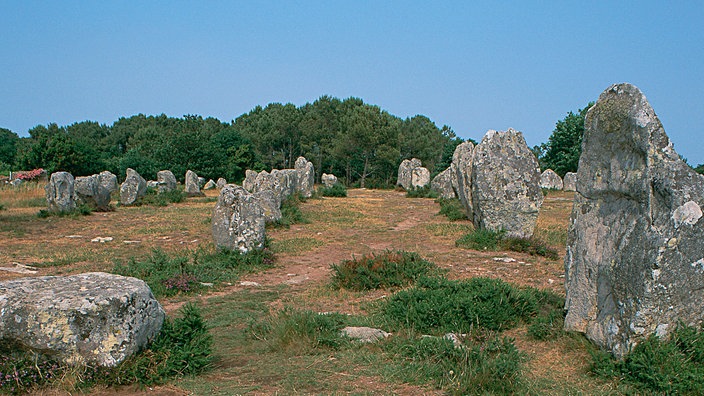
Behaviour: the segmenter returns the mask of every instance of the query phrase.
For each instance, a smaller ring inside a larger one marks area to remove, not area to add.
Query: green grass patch
[[[281,211],[282,215],[281,219],[268,225],[275,228],[288,228],[294,224],[305,224],[309,223],[308,219],[304,215],[300,208],[301,203],[304,202],[299,193],[295,193],[284,200],[281,205]]]
[[[91,207],[87,205],[83,204],[78,206],[72,211],[65,211],[59,212],[42,209],[37,213],[37,217],[41,218],[56,217],[67,217],[76,218],[80,216],[85,216],[90,215],[93,211]]]
[[[357,291],[403,287],[413,283],[422,277],[439,271],[435,264],[423,259],[416,253],[399,251],[386,251],[380,254],[373,254],[331,265],[332,275],[332,285],[337,288],[343,288]]]
[[[465,210],[459,199],[455,198],[448,199],[446,198],[439,198],[435,200],[440,206],[439,214],[447,217],[450,221],[467,220],[467,215]]]
[[[147,282],[155,296],[159,297],[175,295],[181,293],[186,294],[202,290],[204,286],[200,283],[218,283],[231,282],[239,278],[242,274],[272,267],[274,263],[273,252],[266,248],[261,250],[254,250],[246,254],[230,251],[207,252],[202,249],[191,252],[170,255],[159,249],[155,249],[152,254],[144,259],[131,259],[125,264],[119,264],[114,267],[113,272],[120,275],[137,277]]]
[[[4,207],[6,206],[0,203],[0,211],[3,211],[7,209],[8,208]]]
[[[439,193],[431,188],[429,185],[423,187],[411,188],[406,192],[406,197],[411,198],[430,198],[435,199],[439,197]]]
[[[342,184],[338,182],[333,185],[334,186],[328,187],[323,186],[317,189],[318,195],[326,197],[347,197],[347,191],[346,187]]]
[[[272,240],[271,244],[271,248],[274,253],[287,253],[298,254],[310,251],[320,246],[324,245],[324,242],[314,238],[308,237],[300,237],[298,238],[294,238],[279,240]]]
[[[615,360],[608,352],[598,351],[592,351],[592,363],[591,372],[602,378],[611,379],[617,379],[639,390],[659,394],[704,394],[704,332],[695,328],[680,324],[678,328],[673,332],[668,340],[663,340],[654,335],[636,345],[631,352],[621,360]]]
[[[142,205],[162,207],[166,206],[171,203],[179,203],[185,201],[187,194],[183,190],[177,189],[172,190],[161,193],[160,194],[156,188],[148,188],[146,194],[138,200],[136,204],[137,206]]]
[[[507,237],[504,231],[493,231],[485,229],[478,229],[465,235],[456,241],[456,246],[469,249],[478,250],[492,250],[490,251],[505,250],[526,253],[545,257],[551,260],[558,260],[559,258],[557,251],[551,248],[541,241],[536,238],[529,238]]]

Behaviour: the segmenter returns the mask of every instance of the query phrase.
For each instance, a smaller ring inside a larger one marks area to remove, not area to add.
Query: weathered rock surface
[[[413,170],[417,168],[422,167],[422,161],[416,158],[415,158],[408,160],[409,159],[404,159],[399,166],[398,173],[397,182],[396,184],[402,187],[407,190],[411,189],[412,187]]]
[[[245,179],[243,180],[242,187],[246,190],[250,192],[252,192],[254,188],[256,179],[259,173],[252,170],[247,169],[245,172]]]
[[[118,181],[116,175],[108,171],[103,171],[98,174],[99,183],[111,194],[119,190],[119,186]]]
[[[391,334],[380,329],[373,328],[367,327],[353,327],[349,326],[341,329],[341,334],[362,343],[372,343],[383,339],[387,337],[391,336]]]
[[[216,182],[211,179],[204,185],[203,189],[205,190],[209,190],[217,188],[216,187]]]
[[[194,172],[188,169],[185,175],[185,186],[184,190],[187,195],[192,197],[195,196],[202,196],[204,195],[200,190],[201,187],[198,175]]]
[[[446,169],[437,175],[431,182],[431,188],[439,193],[441,198],[451,199],[456,197],[455,191],[453,187],[453,180],[454,172],[452,166],[451,166]]]
[[[298,191],[303,198],[310,198],[314,192],[315,174],[313,163],[309,161],[304,157],[298,157],[293,168],[296,170],[298,176],[297,181]]]
[[[563,181],[558,174],[551,169],[546,169],[540,176],[540,187],[542,188],[556,190],[563,190]]]
[[[121,184],[120,191],[120,201],[122,205],[133,205],[137,200],[145,195],[147,188],[146,181],[139,173],[129,167],[126,171],[126,180]]]
[[[49,182],[45,188],[46,198],[48,206],[48,210],[52,212],[70,212],[76,209],[75,194],[75,181],[73,176],[67,172],[56,172],[51,174]]]
[[[412,170],[411,177],[411,188],[422,188],[430,184],[430,173],[428,169],[423,167],[417,167]]]
[[[213,210],[211,222],[215,245],[220,249],[234,250],[243,253],[262,248],[265,240],[265,220],[263,210],[257,197],[238,185],[227,184],[220,192],[216,206]]]
[[[333,174],[322,173],[321,180],[322,184],[326,187],[329,188],[336,184],[338,181],[337,177]]]
[[[79,177],[75,178],[75,185],[74,190],[77,203],[87,205],[94,210],[101,211],[108,211],[111,198],[110,193],[100,182],[100,175],[93,175],[91,176]]]
[[[105,366],[115,366],[139,350],[158,334],[164,321],[164,311],[145,282],[139,279],[104,273],[86,273],[64,277],[41,277],[17,279],[0,283],[0,341],[42,352],[69,364],[87,364]]]
[[[643,94],[632,84],[617,84],[605,90],[587,114],[574,203],[565,259],[566,310],[565,330],[584,332],[589,339],[620,358],[632,347],[651,334],[665,336],[677,327],[678,322],[699,326],[704,318],[704,223],[701,219],[704,202],[704,179],[683,162],[673,148],[659,120]]]
[[[274,189],[274,190],[281,202],[290,196],[299,191],[303,197],[303,193],[299,185],[299,181],[300,173],[294,169],[281,169],[283,170],[273,169],[271,173],[271,176],[277,179],[278,190]]]
[[[173,173],[169,170],[162,170],[157,173],[157,178],[158,192],[163,193],[175,190],[177,185],[177,181]]]
[[[216,183],[216,187],[219,189],[222,189],[227,183],[226,179],[225,179],[221,177],[220,179],[219,177]]]
[[[262,190],[264,191],[259,191],[253,194],[258,203],[261,207],[265,222],[276,222],[282,218],[282,214],[280,209],[280,205],[279,201],[272,190]]]
[[[471,184],[471,194],[474,227],[496,231],[505,230],[507,236],[518,237],[530,237],[533,233],[537,220],[539,209],[543,201],[543,195],[540,186],[540,174],[536,157],[528,147],[521,132],[510,129],[504,132],[489,131],[474,149],[472,157]]]
[[[466,141],[457,146],[453,154],[452,163],[451,167],[455,170],[455,191],[458,198],[467,212],[468,218],[473,219],[472,208],[472,191],[471,187],[472,171],[472,159],[474,150],[474,146],[472,142]]]
[[[564,177],[563,180],[563,190],[571,192],[576,191],[577,173],[573,172],[567,172]]]

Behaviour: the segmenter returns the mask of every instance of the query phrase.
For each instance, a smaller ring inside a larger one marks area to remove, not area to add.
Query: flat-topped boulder
[[[631,84],[617,84],[606,89],[586,115],[584,134],[565,260],[566,311],[565,330],[583,332],[590,340],[619,357],[624,356],[632,347],[652,334],[665,337],[681,323],[699,327],[704,320],[704,222],[701,218],[704,205],[704,179],[679,158],[654,111],[640,90]]]
[[[84,364],[104,366],[115,366],[143,348],[159,333],[165,317],[164,311],[144,281],[135,278],[97,272],[63,277],[53,276],[17,279],[0,283],[0,342],[44,353],[68,364]]]

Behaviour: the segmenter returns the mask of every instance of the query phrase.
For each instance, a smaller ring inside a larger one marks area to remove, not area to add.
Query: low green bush
[[[0,204],[0,211],[6,210],[6,208],[4,204]]]
[[[439,272],[435,264],[423,259],[416,253],[399,251],[386,251],[382,253],[367,255],[349,260],[345,260],[338,264],[331,265],[332,275],[332,283],[334,287],[360,291],[367,290],[398,287],[402,287],[413,283],[423,276]]]
[[[137,201],[136,205],[145,205],[162,207],[166,206],[170,203],[179,203],[184,201],[186,197],[186,194],[183,190],[177,189],[172,190],[161,193],[155,188],[148,188],[146,194]]]
[[[254,250],[246,254],[230,251],[207,252],[201,249],[194,251],[170,255],[159,249],[153,250],[150,256],[143,259],[131,259],[125,264],[120,263],[114,267],[113,272],[120,275],[136,277],[142,279],[147,282],[155,296],[159,297],[175,295],[179,293],[190,293],[204,289],[202,283],[217,283],[230,282],[237,279],[241,274],[272,267],[274,263],[273,255],[267,246],[261,250]]]
[[[329,197],[347,197],[347,191],[346,187],[342,184],[338,182],[333,185],[334,186],[328,187],[323,186],[318,188],[317,192],[320,196]]]
[[[612,379],[616,378],[637,389],[658,394],[704,394],[704,332],[695,328],[680,324],[676,330],[671,334],[669,340],[663,340],[654,335],[636,345],[629,354],[621,360],[617,360],[605,351],[591,351],[592,359],[591,372],[603,378]]]
[[[411,188],[405,192],[408,198],[431,198],[435,199],[439,197],[438,191],[433,190],[429,185],[423,186],[425,187]]]
[[[447,217],[451,221],[466,220],[467,216],[466,212],[459,199],[455,198],[450,199],[444,198],[439,198],[435,200],[440,206],[439,214]]]
[[[477,229],[456,240],[456,246],[469,249],[478,250],[489,250],[493,251],[500,250],[506,250],[525,253],[542,256],[552,260],[558,260],[559,256],[556,250],[549,247],[544,243],[536,238],[507,237],[505,231],[493,231],[485,229]]]
[[[493,231],[479,228],[463,236],[456,241],[456,246],[459,247],[476,250],[498,250],[500,241],[504,238],[505,232],[503,231]]]
[[[305,201],[297,192],[284,200],[281,205],[281,211],[282,215],[281,219],[268,225],[275,228],[288,228],[294,224],[304,224],[309,223],[300,208],[301,203]]]
[[[51,211],[44,209],[39,210],[36,216],[40,218],[57,217],[71,217],[86,216],[92,214],[93,210],[89,205],[81,204],[71,211],[65,212],[59,212]]]

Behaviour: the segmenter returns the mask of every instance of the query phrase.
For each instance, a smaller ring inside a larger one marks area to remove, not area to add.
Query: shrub
[[[464,220],[468,219],[467,218],[466,212],[459,199],[454,198],[450,199],[444,198],[439,198],[435,200],[440,206],[440,210],[439,214],[446,216],[450,221]]]
[[[65,212],[59,212],[51,211],[44,209],[40,209],[37,213],[37,218],[47,218],[52,216],[59,217],[71,217],[86,216],[92,214],[93,211],[91,207],[85,204],[81,204],[71,211]]]
[[[432,198],[434,199],[439,197],[438,192],[434,190],[428,185],[422,187],[408,189],[406,195],[409,198]]]
[[[607,352],[593,350],[591,372],[601,377],[608,378],[618,378],[622,381],[639,389],[662,394],[704,394],[704,359],[704,333],[693,328],[681,324],[671,335],[669,340],[663,340],[654,335],[636,345],[631,352],[621,360],[615,360]]]
[[[177,254],[171,256],[159,249],[153,250],[151,255],[141,260],[132,258],[125,264],[117,264],[112,271],[118,274],[135,277],[145,280],[156,297],[171,296],[181,293],[191,293],[203,289],[201,283],[229,282],[235,280],[243,273],[271,267],[274,262],[273,253],[266,247],[261,250],[255,250],[245,254],[229,251],[207,252],[201,249],[196,251]]]
[[[6,208],[4,204],[0,204],[0,211],[6,210]]]
[[[146,194],[137,201],[137,205],[145,205],[162,207],[166,206],[170,203],[176,203],[183,202],[186,196],[185,192],[179,189],[176,189],[162,193],[159,193],[157,189],[153,188],[148,188]]]
[[[339,182],[330,187],[323,186],[318,189],[318,194],[325,197],[347,197],[347,191],[346,187]]]
[[[456,246],[476,250],[491,250],[495,251],[501,249],[525,253],[542,256],[552,260],[560,259],[557,251],[547,246],[541,241],[533,237],[529,238],[509,237],[505,236],[505,231],[493,231],[485,229],[477,229],[472,232],[465,235],[456,241]]]
[[[436,264],[425,260],[415,253],[399,251],[386,251],[380,254],[373,254],[331,265],[332,273],[332,282],[335,287],[360,291],[384,288],[402,287],[415,282],[421,277],[438,271]]]

